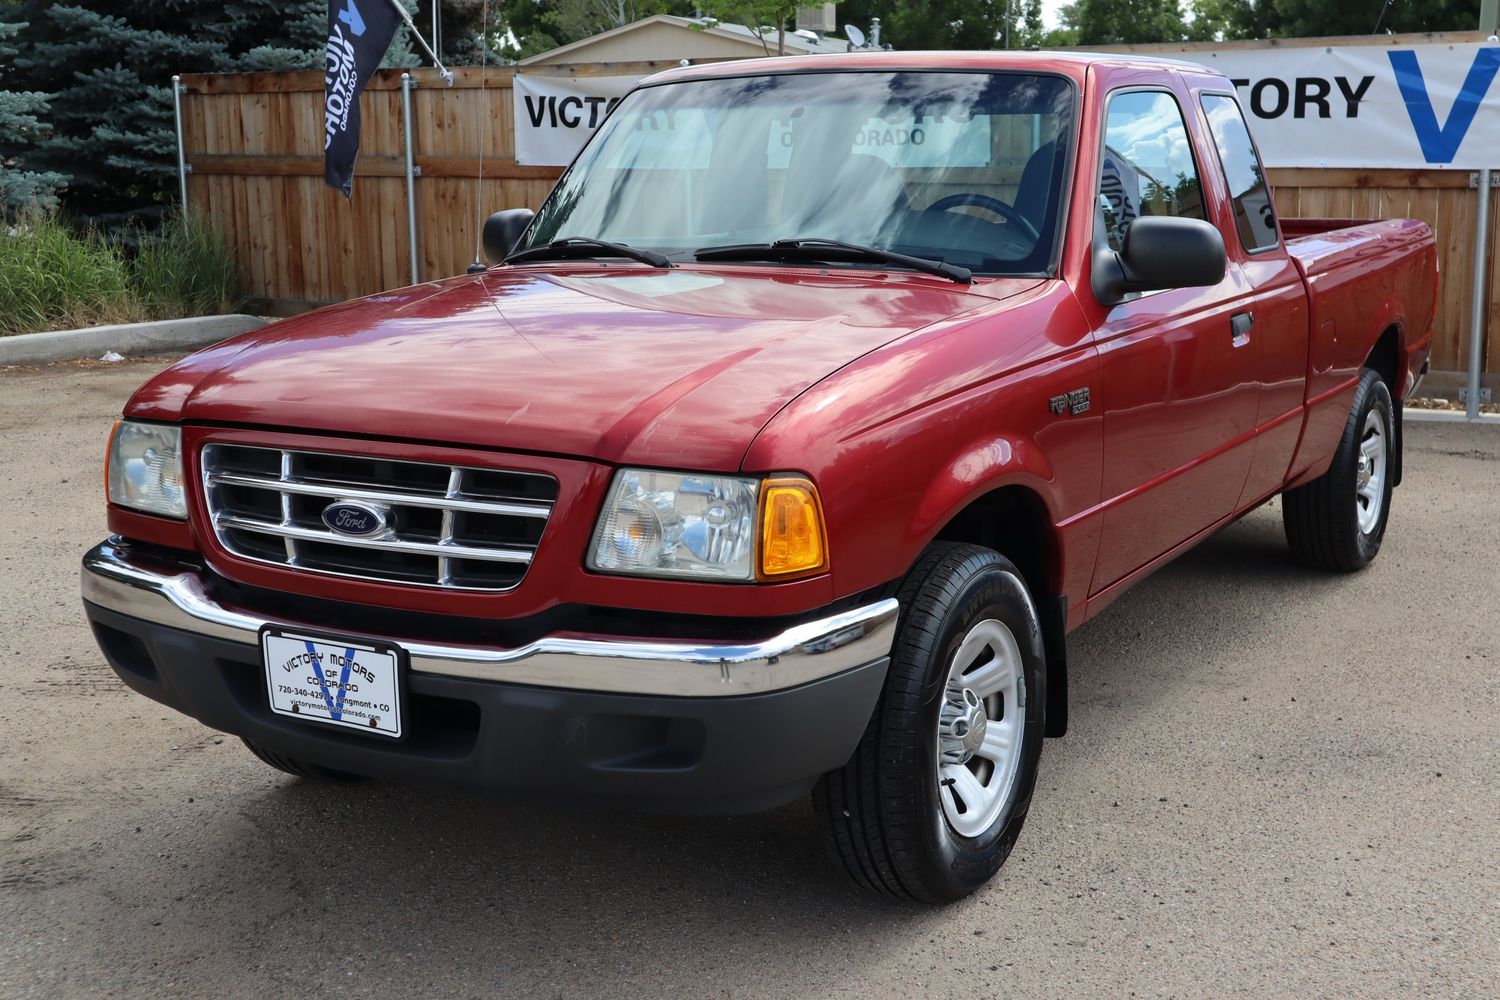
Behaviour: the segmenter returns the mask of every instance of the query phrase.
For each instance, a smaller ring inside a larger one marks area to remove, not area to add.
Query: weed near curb
[[[172,217],[158,233],[142,236],[133,256],[117,243],[92,231],[74,232],[54,216],[32,212],[8,228],[0,228],[0,335],[235,312],[241,302],[239,270],[223,237],[208,222]]]

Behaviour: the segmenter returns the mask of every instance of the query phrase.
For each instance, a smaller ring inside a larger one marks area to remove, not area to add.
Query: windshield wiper
[[[972,283],[972,271],[961,266],[875,247],[815,237],[776,240],[770,243],[729,245],[701,248],[693,252],[696,260],[705,261],[810,259],[822,260],[873,261],[900,265],[965,284]]]
[[[623,257],[658,268],[670,268],[674,266],[666,256],[652,251],[634,248],[624,244],[609,242],[586,237],[568,237],[512,254],[505,258],[504,263],[510,264],[553,259],[582,258],[597,258],[603,256]]]

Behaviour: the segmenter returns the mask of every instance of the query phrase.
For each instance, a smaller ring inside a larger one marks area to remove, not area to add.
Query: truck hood
[[[583,457],[609,462],[734,470],[758,431],[791,399],[838,368],[898,337],[1007,297],[1035,284],[1035,279],[990,281],[971,288],[918,276],[763,268],[653,270],[592,266],[586,269],[509,268],[385,293],[276,323],[186,359],[145,385],[126,410],[133,416],[399,438]]]

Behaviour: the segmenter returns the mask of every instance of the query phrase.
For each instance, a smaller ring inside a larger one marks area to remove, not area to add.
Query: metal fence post
[[[416,229],[416,197],[414,179],[421,172],[414,164],[412,130],[411,91],[413,84],[410,74],[404,72],[401,77],[402,91],[403,133],[408,224],[408,236],[411,282],[414,286],[420,282]]]
[[[186,88],[181,84],[179,75],[172,75],[171,82],[173,94],[180,198],[182,215],[186,218],[188,211],[187,173],[190,169],[186,162],[185,155],[181,98]]]
[[[1474,260],[1470,331],[1466,410],[1468,418],[1475,419],[1479,416],[1482,356],[1486,332],[1485,313],[1485,294],[1487,281],[1488,219],[1490,208],[1491,170],[1486,168],[1478,171],[1477,212],[1474,240]]]

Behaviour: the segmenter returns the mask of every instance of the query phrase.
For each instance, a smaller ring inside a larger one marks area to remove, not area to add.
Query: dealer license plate
[[[400,654],[397,648],[265,629],[262,633],[262,645],[266,669],[270,707],[274,713],[314,722],[392,738],[402,737]]]

